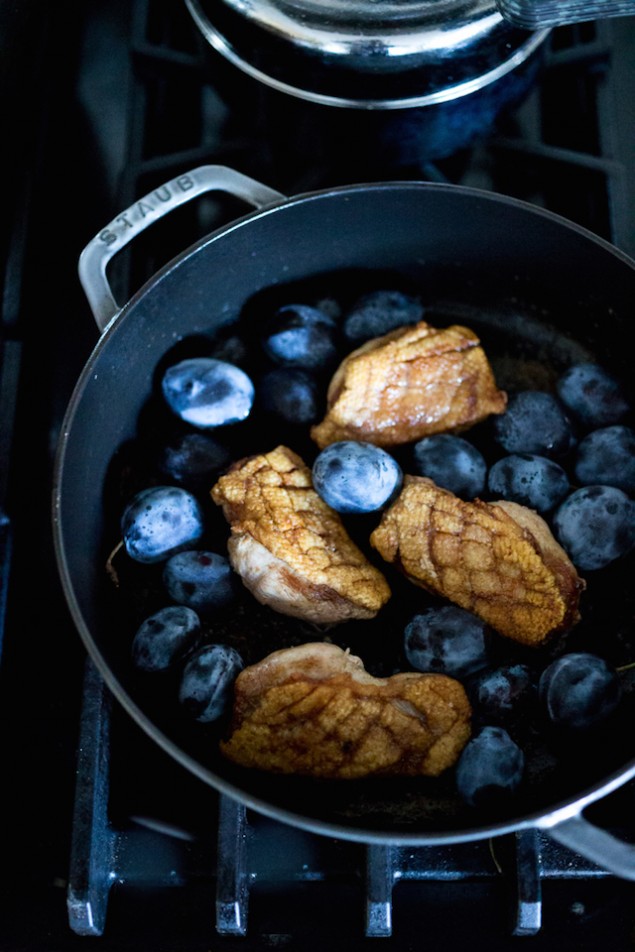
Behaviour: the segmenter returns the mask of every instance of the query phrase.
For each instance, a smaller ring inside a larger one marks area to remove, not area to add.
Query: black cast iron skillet
[[[104,566],[119,537],[118,520],[124,498],[144,478],[145,450],[169,423],[156,401],[157,370],[173,355],[192,352],[236,328],[257,340],[259,319],[274,304],[297,300],[300,293],[345,295],[390,281],[421,292],[430,323],[461,322],[478,330],[502,386],[549,388],[558,373],[577,360],[596,359],[625,379],[630,369],[629,331],[635,299],[635,263],[603,240],[553,214],[510,198],[456,186],[413,182],[354,185],[287,198],[231,170],[208,165],[165,184],[121,214],[88,245],[80,261],[81,280],[102,333],[70,400],[59,447],[54,484],[54,532],[59,570],[70,609],[86,649],[114,696],[155,742],[206,783],[259,812],[317,832],[360,841],[435,844],[473,840],[535,826],[618,874],[635,879],[634,849],[583,817],[584,809],[635,776],[631,691],[613,721],[578,741],[527,735],[529,767],[521,796],[492,813],[480,814],[465,808],[455,795],[451,773],[442,779],[321,782],[249,772],[230,765],[219,755],[214,731],[192,723],[176,707],[170,682],[142,680],[130,664],[130,642],[145,606],[126,596],[125,557],[116,558],[125,583],[116,589]],[[119,310],[106,279],[106,263],[130,238],[179,204],[213,189],[242,198],[257,209],[202,239],[164,267]],[[529,660],[541,664],[566,646],[598,651],[617,664],[628,664],[634,654],[631,561],[627,558],[591,578],[580,627]],[[345,625],[328,633],[335,641],[361,655],[370,671],[382,676],[400,665],[401,624],[425,595],[391,575],[395,596],[375,622]],[[249,663],[276,648],[324,637],[260,607],[247,598],[212,626],[211,638],[236,643]],[[297,439],[290,430],[282,434],[259,425],[235,432],[236,451],[244,455]],[[224,522],[211,514],[213,542],[223,544]],[[298,435],[297,451],[311,452]]]

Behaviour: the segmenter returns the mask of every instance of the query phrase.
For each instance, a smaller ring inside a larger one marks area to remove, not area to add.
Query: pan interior
[[[160,567],[134,564],[119,552],[110,563],[119,584],[105,568],[120,539],[119,520],[125,502],[139,489],[163,481],[157,471],[157,452],[180,426],[162,403],[158,385],[163,368],[178,358],[201,353],[236,353],[256,380],[265,366],[260,340],[262,321],[280,304],[335,300],[346,306],[364,291],[392,286],[421,295],[427,322],[439,327],[458,322],[478,332],[501,388],[553,390],[557,376],[574,363],[593,359],[628,380],[627,324],[635,297],[635,267],[627,259],[579,229],[522,204],[458,188],[394,184],[350,188],[305,197],[246,218],[186,251],[136,295],[93,353],[72,399],[58,470],[58,546],[64,585],[82,637],[119,701],[163,747],[212,785],[244,797],[259,810],[303,824],[381,837],[462,836],[480,826],[512,824],[576,798],[625,768],[634,757],[627,724],[632,723],[633,701],[629,691],[615,720],[578,739],[552,737],[533,720],[523,733],[528,767],[522,794],[489,816],[474,815],[456,797],[452,771],[437,779],[320,782],[241,771],[218,755],[218,738],[223,729],[193,724],[178,707],[177,676],[140,676],[130,662],[130,643],[142,619],[165,603]],[[520,660],[538,669],[566,648],[596,651],[620,666],[633,660],[631,557],[589,577],[582,607],[583,621],[570,633],[536,652],[498,639],[494,653],[502,660]],[[329,631],[327,638],[360,656],[371,673],[381,677],[407,668],[401,639],[407,618],[434,600],[391,572],[392,600],[373,622],[351,622]],[[324,639],[325,633],[261,607],[245,591],[238,603],[206,624],[210,641],[235,645],[248,665],[279,648]],[[284,427],[257,412],[222,435],[236,458],[287,444],[310,463],[316,452],[304,428]],[[222,553],[229,530],[220,513],[207,499],[207,544]],[[367,540],[377,519],[365,516],[347,528],[372,559]],[[493,437],[487,422],[466,434],[491,458]],[[405,471],[412,471],[408,446],[396,453]]]

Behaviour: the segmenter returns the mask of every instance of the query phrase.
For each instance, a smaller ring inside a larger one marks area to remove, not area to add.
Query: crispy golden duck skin
[[[282,445],[270,452],[236,462],[211,490],[213,501],[221,507],[232,529],[228,549],[231,565],[257,600],[284,614],[320,624],[332,624],[354,619],[371,619],[390,598],[390,589],[382,573],[372,565],[349,537],[338,514],[325,504],[312,487],[311,472],[299,456]]]
[[[312,428],[311,436],[320,448],[341,440],[358,440],[384,447],[410,442],[435,433],[465,429],[492,414],[502,413],[506,408],[507,395],[497,388],[491,368],[477,336],[470,329],[456,325],[443,329],[437,329],[422,321],[414,325],[401,328],[366,343],[346,357],[332,378],[327,395],[327,412],[322,422]]]
[[[440,674],[400,673],[385,679],[376,679],[366,672],[360,659],[332,644],[316,643],[274,652],[262,661],[243,670],[236,680],[233,719],[229,738],[220,745],[224,756],[243,766],[278,773],[337,779],[352,779],[374,775],[437,776],[455,762],[470,736],[471,709],[464,688],[455,680]]]
[[[386,561],[397,564],[411,581],[478,615],[500,634],[526,645],[538,645],[557,632],[568,630],[579,620],[579,599],[585,585],[566,554],[553,537],[545,521],[532,510],[511,502],[465,502],[423,477],[407,476],[400,495],[371,535],[371,543]]]

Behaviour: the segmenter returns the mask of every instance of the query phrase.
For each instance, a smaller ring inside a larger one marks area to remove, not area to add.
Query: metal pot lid
[[[440,103],[471,94],[513,71],[541,45],[549,30],[530,32],[509,25],[499,12],[495,0],[184,0],[199,30],[213,48],[249,75],[283,92],[321,104],[367,108],[397,108]]]

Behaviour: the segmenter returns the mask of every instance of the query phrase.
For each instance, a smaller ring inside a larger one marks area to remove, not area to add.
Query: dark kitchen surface
[[[115,852],[96,884],[109,896],[103,935],[79,935],[72,927],[67,906],[76,773],[95,744],[79,742],[85,653],[67,612],[55,567],[50,528],[50,492],[53,457],[66,402],[98,335],[75,271],[85,242],[130,202],[178,173],[207,162],[230,165],[288,194],[358,180],[418,177],[462,182],[516,195],[565,214],[635,255],[635,21],[625,20],[555,30],[538,86],[486,139],[471,148],[415,168],[411,154],[386,166],[370,154],[357,154],[353,170],[332,141],[318,158],[295,153],[279,114],[294,116],[296,143],[306,116],[298,103],[281,110],[279,101],[210,55],[181,4],[94,2],[79,6],[63,3],[35,11],[32,4],[4,4],[0,13],[5,184],[0,232],[2,331],[0,342],[0,729],[3,803],[0,950],[224,950],[386,948],[399,952],[429,946],[513,949],[522,941],[537,952],[566,948],[627,950],[635,945],[635,888],[542,841],[542,926],[530,936],[515,935],[515,842],[482,843],[447,856],[424,873],[421,856],[402,856],[404,873],[393,894],[392,935],[367,936],[366,849],[362,845],[317,838],[250,816],[241,843],[250,895],[238,908],[248,915],[246,936],[217,931],[217,844],[219,804],[216,794],[168,759],[115,707],[112,713],[111,812],[107,827]],[[163,263],[199,235],[161,229],[113,269],[113,285],[122,301]],[[635,788],[629,784],[590,811],[601,821],[635,838]],[[203,231],[236,213],[216,202],[183,222]]]

